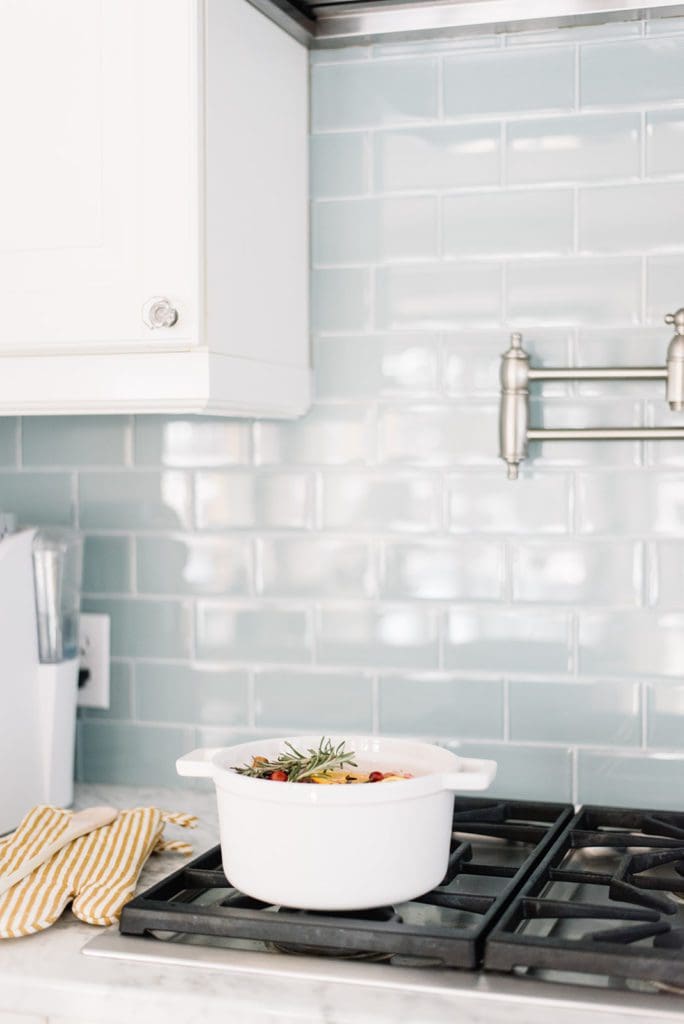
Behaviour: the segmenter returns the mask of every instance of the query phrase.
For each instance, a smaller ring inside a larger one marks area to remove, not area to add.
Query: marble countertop
[[[290,1024],[458,1024],[549,1024],[569,1024],[587,1019],[604,1024],[684,1024],[684,997],[617,994],[451,970],[410,971],[366,963],[345,971],[345,964],[308,960],[311,969],[292,975],[290,965],[299,959],[267,954],[220,951],[221,968],[105,959],[81,955],[81,948],[103,930],[79,922],[68,909],[54,927],[34,936],[0,942],[0,1024],[138,1024],[219,1024],[269,1024],[278,1020]],[[197,814],[201,822],[195,832],[167,828],[168,837],[191,837],[196,855],[218,842],[214,792],[88,785],[78,787],[76,807],[107,803],[119,807],[147,805]],[[141,877],[139,886],[144,889],[179,866],[178,855],[164,854],[152,856]],[[270,964],[283,964],[285,969],[271,972]]]

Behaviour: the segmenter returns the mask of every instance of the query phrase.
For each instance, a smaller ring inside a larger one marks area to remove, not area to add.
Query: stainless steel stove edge
[[[172,965],[182,968],[196,968],[232,974],[279,977],[285,980],[359,986],[440,997],[444,1001],[462,1004],[463,1000],[494,1004],[503,1002],[512,1007],[532,1006],[537,1010],[545,1008],[576,1013],[588,1012],[602,1024],[625,1024],[626,1019],[635,1024],[682,1024],[684,1020],[684,998],[662,994],[654,995],[590,988],[583,990],[575,986],[538,981],[507,975],[488,974],[444,968],[400,968],[369,963],[332,961],[305,956],[289,957],[285,955],[182,945],[145,938],[125,936],[112,929],[89,941],[82,949],[83,955],[143,963]]]

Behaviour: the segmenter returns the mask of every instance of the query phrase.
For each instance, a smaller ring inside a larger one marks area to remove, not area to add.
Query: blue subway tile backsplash
[[[536,365],[663,365],[670,332],[662,318],[684,303],[684,20],[627,18],[623,23],[485,36],[387,43],[313,52],[311,165],[313,408],[295,422],[179,416],[0,419],[0,511],[15,512],[22,524],[77,525],[85,534],[84,608],[112,615],[112,707],[82,712],[79,724],[79,778],[93,782],[175,783],[174,759],[192,746],[298,732],[372,732],[425,737],[469,756],[495,757],[500,766],[493,792],[505,796],[682,807],[684,758],[684,447],[681,442],[535,443],[516,483],[509,482],[497,454],[499,359],[511,330],[520,329]],[[667,409],[662,381],[536,383],[531,391],[534,426],[678,425],[682,416]]]
[[[450,118],[500,114],[505,115],[532,111],[565,110],[572,108],[575,94],[575,61],[573,48],[542,47],[529,51],[511,50],[464,54],[444,58],[444,107],[446,116]]]

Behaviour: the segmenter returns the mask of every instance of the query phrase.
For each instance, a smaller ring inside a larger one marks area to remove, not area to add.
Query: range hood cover
[[[679,0],[548,0],[329,0],[319,3],[314,0],[249,0],[257,7],[301,41],[314,48],[346,45],[393,39],[399,40],[427,38],[593,24],[622,20],[684,15],[684,4]]]

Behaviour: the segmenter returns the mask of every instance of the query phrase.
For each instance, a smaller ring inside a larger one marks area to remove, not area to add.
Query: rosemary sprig
[[[287,772],[287,782],[299,782],[313,775],[323,774],[336,770],[342,770],[345,766],[356,767],[355,752],[345,750],[344,740],[335,747],[330,739],[322,738],[318,748],[309,748],[305,753],[299,752],[290,742],[285,742],[286,751],[282,752],[275,761],[254,759],[252,763],[233,768],[237,773],[256,778],[263,778],[270,775],[275,771]]]

